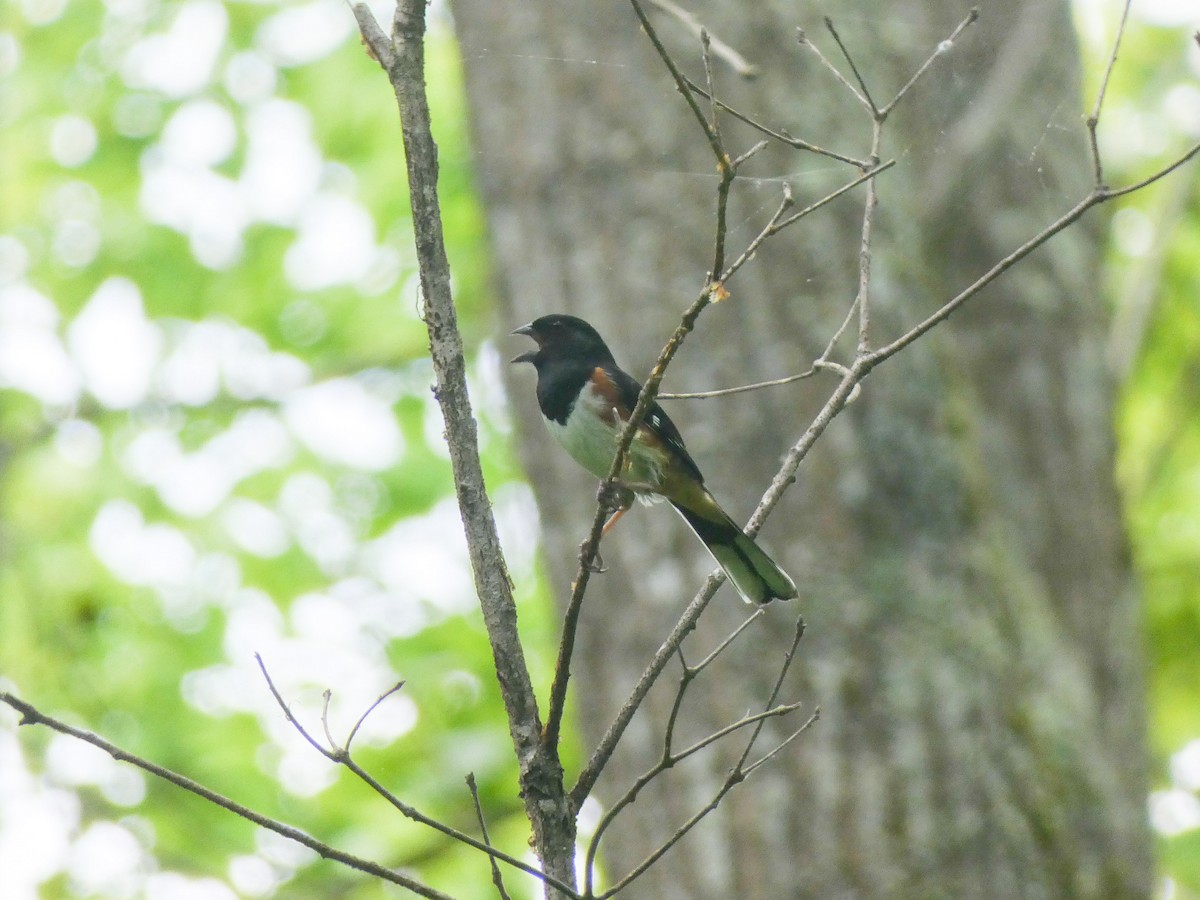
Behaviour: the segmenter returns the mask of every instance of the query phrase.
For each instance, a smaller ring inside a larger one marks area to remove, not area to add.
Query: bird
[[[596,477],[606,479],[615,456],[618,439],[636,404],[643,385],[619,367],[610,349],[595,328],[577,316],[557,313],[542,316],[511,332],[534,339],[536,349],[517,355],[511,363],[532,363],[537,373],[536,396],[547,429],[577,463]],[[631,506],[635,496],[648,504],[665,498],[678,512],[716,560],[745,602],[761,604],[798,596],[794,582],[721,507],[704,483],[703,475],[686,448],[679,430],[657,402],[651,404],[637,429],[618,482],[615,509],[603,528],[604,535]]]

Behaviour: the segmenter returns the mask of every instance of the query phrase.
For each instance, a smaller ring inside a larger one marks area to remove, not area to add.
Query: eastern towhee
[[[642,387],[638,381],[619,368],[603,339],[589,323],[571,315],[555,314],[540,317],[512,333],[532,337],[538,349],[517,356],[512,362],[532,362],[538,374],[536,395],[547,427],[572,458],[598,478],[606,478],[614,458],[618,436],[633,411]],[[747,602],[764,603],[798,596],[794,583],[722,509],[703,483],[703,476],[686,449],[678,429],[657,402],[652,404],[637,430],[621,475],[622,503],[605,525],[605,533],[630,506],[635,494],[648,503],[665,497],[685,519]]]

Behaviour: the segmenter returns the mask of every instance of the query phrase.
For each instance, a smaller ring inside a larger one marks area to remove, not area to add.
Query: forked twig
[[[339,747],[330,735],[330,748],[323,747],[297,719],[275,685],[260,654],[255,653],[255,659],[273,697],[288,721],[308,743],[331,762],[344,766],[404,816],[484,853],[523,871],[553,886],[570,897],[578,897],[577,893],[568,885],[530,865],[492,846],[423,813],[415,807],[399,799],[354,760],[348,750],[349,743]],[[394,692],[396,687],[383,694],[367,711],[368,715],[382,699]]]
[[[1119,23],[1112,50],[1100,85],[1098,89],[1093,111],[1086,121],[1093,163],[1094,183],[1096,187],[1103,187],[1103,175],[1101,157],[1098,144],[1097,128],[1104,99],[1106,95],[1109,80],[1117,60],[1120,45],[1122,40],[1131,6],[1132,0],[1126,0]]]
[[[485,844],[492,847],[474,773],[470,772],[466,776],[466,783],[470,793],[482,836]],[[489,856],[489,860],[493,883],[496,888],[501,900],[511,900],[504,884],[502,874],[494,856]]]
[[[44,714],[34,706],[7,692],[0,692],[0,700],[21,714],[20,725],[44,725],[59,733],[75,738],[98,748],[119,762],[126,762],[160,779],[171,783],[263,828],[310,849],[323,858],[338,862],[352,869],[397,885],[431,900],[454,900],[448,895],[429,887],[405,874],[337,849],[294,827],[261,814],[189,778],[125,750],[93,733],[70,725]]]
[[[710,801],[676,830],[676,832],[608,890],[598,895],[598,900],[616,895],[647,870],[721,803],[725,796],[764,763],[776,755],[815,722],[820,715],[817,709],[803,724],[761,758],[747,766],[746,762],[767,720],[795,711],[802,704],[775,705],[805,630],[804,618],[798,616],[792,642],[785,656],[773,688],[762,712],[748,716],[705,738],[670,759],[660,761],[659,767],[669,767],[685,754],[696,752],[722,737],[748,725],[753,725],[753,729],[739,758]],[[622,800],[633,801],[638,793],[659,771],[653,769],[642,775]],[[599,827],[589,848],[587,876],[590,880],[591,866],[595,846],[602,831]],[[609,823],[616,816],[610,810]]]
[[[691,13],[668,0],[647,0],[652,6],[678,19],[698,40],[703,32],[709,32],[713,52],[722,59],[739,75],[747,79],[756,78],[759,72],[758,67],[748,62],[733,48],[715,36]]]

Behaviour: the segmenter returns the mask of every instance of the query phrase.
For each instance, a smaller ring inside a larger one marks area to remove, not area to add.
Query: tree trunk
[[[879,368],[801,466],[798,481],[768,522],[762,539],[802,588],[799,602],[772,605],[688,699],[686,729],[697,736],[761,704],[800,610],[809,630],[783,700],[801,698],[822,709],[819,722],[727,798],[717,811],[636,884],[631,896],[660,898],[895,897],[1148,897],[1151,887],[1139,626],[1113,477],[1110,399],[1094,220],[1059,236],[925,339]],[[493,239],[500,326],[505,330],[550,311],[574,312],[595,324],[631,373],[642,378],[711,264],[716,172],[710,150],[626,2],[456,0],[454,11],[464,56],[481,185]],[[1066,2],[996,0],[889,119],[881,156],[899,160],[881,179],[873,267],[875,344],[899,335],[1082,196],[1090,179],[1076,51]],[[707,390],[800,372],[821,352],[856,294],[862,188],[772,241],[729,285],[730,299],[706,311],[667,376],[664,391]],[[658,506],[627,516],[603,546],[609,572],[593,579],[581,621],[572,716],[590,750],[712,562],[681,522]],[[849,74],[813,3],[718,4],[707,0],[688,9],[761,70],[752,82],[714,62],[719,97],[762,122],[861,159],[869,153],[870,117],[794,37],[797,25]],[[710,486],[735,517],[746,517],[834,382],[829,375],[786,386],[669,406]],[[900,0],[885,7],[859,0],[838,5],[834,20],[876,100],[886,102],[967,12],[947,0]],[[526,463],[538,498],[554,591],[565,599],[596,487],[539,425],[530,370],[509,379]],[[724,747],[667,773],[618,822],[603,845],[606,875],[618,879],[708,800],[732,761]],[[741,247],[777,206],[785,177],[802,205],[852,178],[853,168],[772,145],[747,168],[730,201],[731,248]],[[674,675],[654,691],[596,790],[605,807],[659,756]],[[726,586],[686,648],[697,659],[747,613]],[[698,43],[675,19],[651,12],[661,36],[695,80],[703,82]],[[725,116],[725,139],[736,154],[758,137]]]

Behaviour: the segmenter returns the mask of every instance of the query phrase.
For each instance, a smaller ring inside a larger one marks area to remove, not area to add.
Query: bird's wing
[[[650,406],[639,428],[639,438],[648,442],[660,444],[684,467],[687,473],[699,482],[703,483],[703,476],[687,450],[679,430],[659,404],[655,401]],[[636,379],[617,367],[598,367],[593,382],[601,393],[609,394],[617,413],[622,421],[628,421],[643,387]]]

